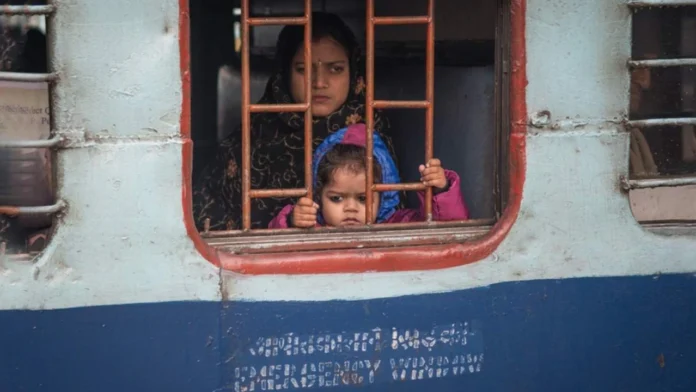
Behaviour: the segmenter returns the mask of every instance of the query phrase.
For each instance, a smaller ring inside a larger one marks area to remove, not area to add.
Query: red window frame
[[[232,272],[255,275],[266,274],[309,274],[379,272],[440,269],[468,264],[478,261],[492,254],[507,235],[517,218],[520,209],[526,170],[526,144],[527,122],[526,93],[526,0],[511,0],[510,9],[510,122],[509,149],[508,158],[509,180],[508,202],[504,211],[492,229],[485,235],[467,242],[394,248],[348,249],[282,253],[237,255],[218,250],[206,243],[197,231],[192,214],[192,183],[191,179],[193,150],[191,135],[190,37],[188,0],[179,0],[179,28],[180,66],[182,86],[182,104],[180,122],[182,144],[182,203],[185,227],[196,248],[206,260],[218,267]]]

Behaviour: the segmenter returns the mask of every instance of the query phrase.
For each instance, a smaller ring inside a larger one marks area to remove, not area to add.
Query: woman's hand
[[[316,225],[318,206],[313,200],[305,197],[301,197],[293,209],[291,226],[299,228],[310,228]]]
[[[442,168],[440,160],[436,158],[432,159],[424,165],[420,165],[419,169],[421,176],[421,182],[427,186],[431,186],[438,190],[442,190],[446,189],[447,185],[447,181],[444,169]]]

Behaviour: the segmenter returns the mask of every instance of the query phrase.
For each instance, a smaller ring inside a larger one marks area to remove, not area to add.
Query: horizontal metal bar
[[[372,102],[375,109],[426,109],[430,107],[430,102],[426,101],[400,101],[380,100],[376,100]]]
[[[0,140],[0,148],[49,148],[54,147],[60,143],[63,139],[61,135],[56,135],[49,139],[39,140]]]
[[[247,19],[249,26],[260,26],[283,25],[305,25],[307,22],[307,18],[303,17],[252,17]]]
[[[622,179],[622,188],[625,190],[646,189],[650,188],[671,187],[678,187],[683,186],[696,185],[696,175],[690,176],[669,176],[648,178]]]
[[[0,81],[28,82],[48,82],[57,80],[58,76],[57,73],[31,73],[9,72],[0,72]]]
[[[395,191],[418,191],[424,190],[428,187],[421,183],[401,183],[397,184],[373,184],[373,190],[378,192]]]
[[[305,111],[309,108],[309,104],[305,103],[300,103],[296,104],[253,104],[249,105],[250,113],[269,113],[292,112],[301,112]]]
[[[54,12],[56,8],[54,5],[23,5],[19,6],[15,5],[0,5],[0,15],[46,15],[50,14]]]
[[[688,117],[686,118],[663,118],[651,119],[637,120],[627,121],[626,124],[629,127],[641,128],[645,128],[665,126],[675,126],[696,125],[696,117]]]
[[[673,7],[688,6],[692,6],[696,5],[696,0],[629,0],[627,5],[632,8],[657,7]]]
[[[55,204],[46,206],[37,206],[23,207],[13,206],[0,206],[0,215],[7,215],[11,216],[24,215],[52,214],[59,212],[66,207],[66,203],[62,200],[58,200]]]
[[[298,189],[258,189],[250,190],[250,198],[260,198],[283,197],[301,197],[307,195],[307,190],[302,188]]]
[[[399,16],[389,17],[383,16],[381,17],[374,17],[372,22],[376,25],[400,25],[423,24],[428,24],[431,20],[429,16]]]
[[[696,58],[681,58],[677,59],[659,59],[637,60],[632,60],[628,61],[629,67],[634,68],[661,68],[668,67],[691,66],[696,66]]]

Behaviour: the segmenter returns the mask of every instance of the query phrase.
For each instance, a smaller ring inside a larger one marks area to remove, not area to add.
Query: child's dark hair
[[[366,158],[365,160],[366,151],[365,147],[351,144],[338,144],[328,151],[320,162],[317,171],[317,181],[315,192],[316,197],[319,201],[324,188],[331,183],[334,173],[339,169],[344,169],[356,174],[363,173],[366,171]],[[381,183],[382,177],[382,170],[380,165],[377,160],[373,160],[373,183]]]

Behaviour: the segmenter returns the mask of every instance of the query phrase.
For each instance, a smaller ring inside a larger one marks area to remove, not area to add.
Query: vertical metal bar
[[[312,0],[305,0],[305,14],[304,49],[304,54],[305,70],[304,74],[305,80],[305,102],[308,106],[305,112],[304,121],[305,163],[304,161],[306,197],[313,200],[313,182],[312,161],[313,153],[312,104],[312,88],[313,82],[312,59]],[[322,66],[320,61],[318,67]]]
[[[434,28],[435,27],[434,20],[435,19],[434,6],[435,0],[428,0],[428,15],[429,19],[427,27],[426,50],[426,100],[429,104],[426,110],[425,151],[425,163],[429,162],[433,156],[433,131],[434,109],[434,37],[435,33]],[[432,187],[427,187],[425,191],[425,211],[427,223],[432,221]]]
[[[373,157],[373,137],[372,133],[374,118],[373,106],[374,96],[374,0],[367,0],[366,9],[366,106],[365,108],[366,122],[366,192],[365,221],[368,225],[372,223],[373,207]]]
[[[250,86],[249,41],[249,0],[241,0],[241,23],[242,27],[241,36],[242,43],[241,48],[241,63],[242,105],[242,210],[243,230],[249,230],[251,226],[251,205],[250,190],[251,186],[250,171],[251,162],[250,157],[251,134],[250,129]]]

